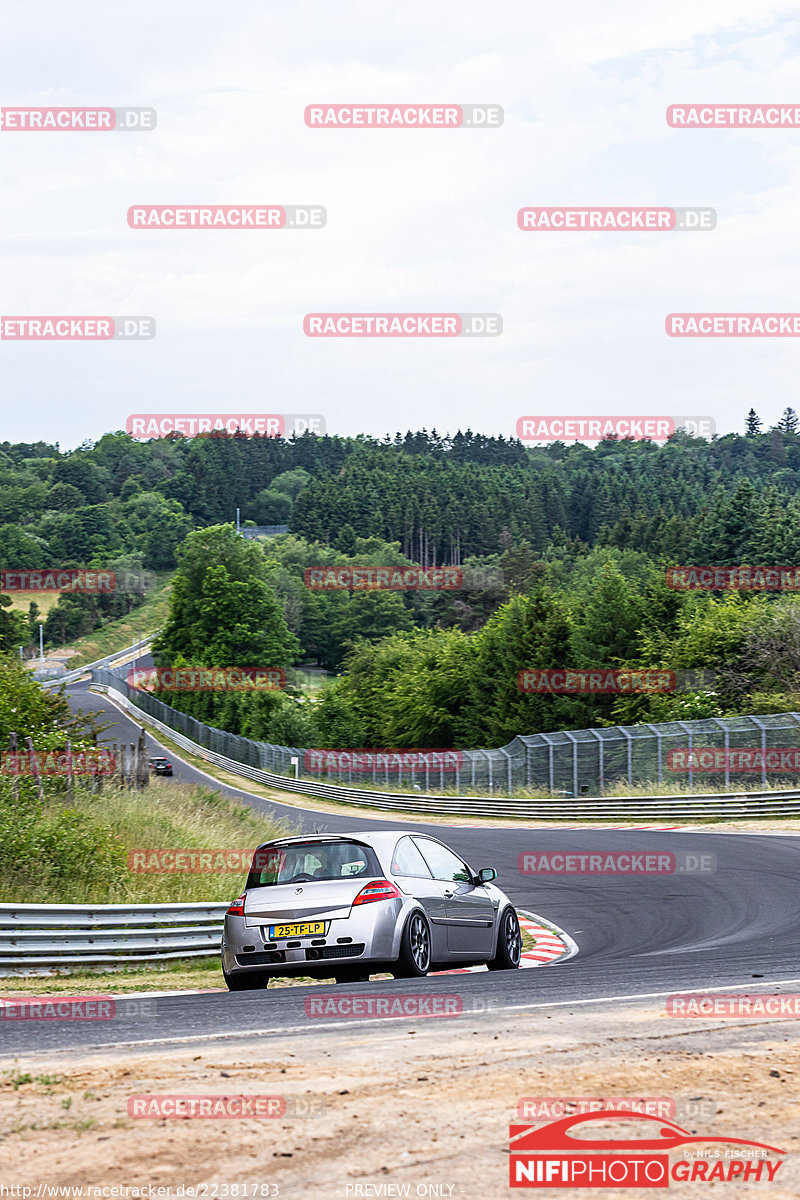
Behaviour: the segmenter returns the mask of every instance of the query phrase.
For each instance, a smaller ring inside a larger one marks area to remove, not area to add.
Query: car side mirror
[[[483,868],[478,873],[478,881],[482,884],[490,883],[497,878],[497,871],[493,868]]]

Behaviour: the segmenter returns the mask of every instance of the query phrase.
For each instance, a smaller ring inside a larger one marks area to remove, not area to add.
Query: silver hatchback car
[[[476,872],[447,846],[426,834],[381,831],[376,833],[302,836],[269,841],[256,850],[244,893],[232,903],[225,917],[222,944],[222,969],[229,990],[237,991],[264,987],[273,975],[333,976],[340,983],[367,979],[371,973],[390,971],[395,978],[423,976],[432,970],[485,964],[496,971],[519,967],[522,946],[518,916],[507,896],[493,884],[498,872],[489,867]]]

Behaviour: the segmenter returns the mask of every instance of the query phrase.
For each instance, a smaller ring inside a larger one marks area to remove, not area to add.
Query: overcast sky
[[[800,129],[680,131],[666,126],[665,108],[679,102],[800,102],[800,20],[790,0],[729,0],[550,4],[414,0],[394,5],[352,0],[242,0],[228,7],[202,0],[139,0],[138,4],[6,0],[0,49],[0,106],[72,105],[153,106],[158,129],[144,133],[0,133],[0,314],[147,314],[158,323],[153,341],[83,345],[0,341],[3,417],[0,439],[58,441],[64,449],[123,427],[130,412],[320,412],[330,432],[377,434],[421,427],[514,434],[517,417],[530,414],[709,415],[721,432],[740,430],[751,404],[771,424],[788,404],[798,408],[798,339],[677,339],[666,336],[663,320],[670,311],[798,311]],[[719,213],[716,231],[699,233],[522,233],[515,223],[520,206],[561,205],[710,205]],[[303,124],[306,104],[374,101],[492,103],[504,106],[504,126],[487,130],[316,130]],[[467,339],[312,339],[303,334],[303,315],[319,311],[498,312],[505,322],[502,337]],[[329,224],[320,231],[132,230],[125,221],[130,204],[324,204]]]

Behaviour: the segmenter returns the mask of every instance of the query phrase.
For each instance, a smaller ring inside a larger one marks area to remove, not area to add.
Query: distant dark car
[[[173,770],[171,762],[166,757],[154,757],[149,760],[150,769],[154,774],[173,776]]]

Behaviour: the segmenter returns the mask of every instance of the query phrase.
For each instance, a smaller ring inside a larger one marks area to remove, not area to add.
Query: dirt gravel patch
[[[798,1097],[800,1043],[796,1022],[785,1020],[722,1021],[669,1019],[656,1007],[622,1005],[485,1014],[451,1020],[400,1020],[286,1036],[197,1042],[194,1047],[150,1053],[134,1048],[112,1054],[29,1055],[0,1065],[0,1175],[7,1183],[82,1187],[144,1184],[176,1189],[206,1184],[207,1197],[270,1194],[285,1198],[395,1196],[408,1184],[410,1196],[509,1197],[509,1128],[521,1097],[636,1098],[676,1102],[675,1122],[696,1135],[749,1138],[789,1152],[773,1183],[736,1183],[736,1195],[763,1194],[774,1200],[794,1200],[800,1192]],[[222,1097],[264,1095],[285,1097],[287,1113],[272,1119],[138,1119],[128,1114],[130,1097],[156,1093]],[[710,1184],[672,1182],[678,1196],[708,1196]],[[631,1196],[631,1191],[603,1190],[602,1198]],[[714,1185],[714,1194],[727,1194],[734,1184]],[[566,1191],[540,1188],[536,1191],[563,1198]],[[253,1191],[256,1185],[275,1185],[277,1191]]]

